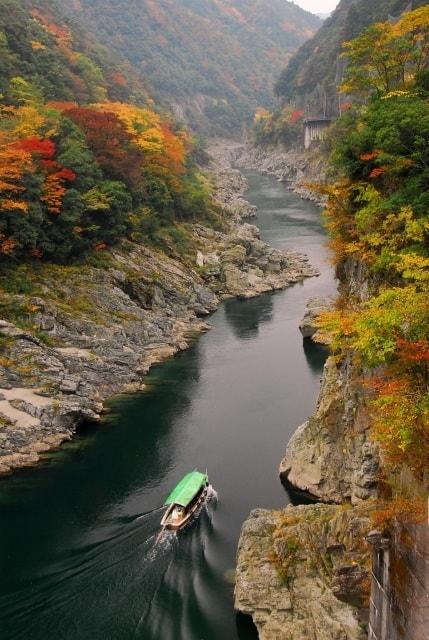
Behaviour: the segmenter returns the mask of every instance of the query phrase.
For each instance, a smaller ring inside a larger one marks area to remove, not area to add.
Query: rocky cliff
[[[317,411],[293,436],[280,467],[280,475],[284,482],[311,494],[321,501],[340,505],[289,506],[284,512],[255,511],[243,526],[237,557],[236,608],[252,617],[258,628],[261,640],[269,640],[286,637],[292,640],[354,640],[366,638],[370,581],[371,554],[364,539],[371,526],[370,514],[374,506],[379,470],[377,451],[368,436],[368,426],[363,389],[351,360],[338,362],[332,356],[326,362]]]
[[[339,363],[331,356],[326,364],[316,413],[297,430],[289,443],[286,454],[280,465],[280,475],[282,480],[326,502],[342,503],[347,500],[355,504],[376,494],[379,468],[376,446],[368,438],[369,424],[365,402],[366,391],[361,378],[357,376],[355,368],[350,358]]]
[[[254,510],[244,524],[239,545],[235,593],[235,608],[253,617],[261,640],[277,640],[284,637],[290,640],[364,640],[366,636],[365,628],[370,579],[370,553],[364,538],[370,526],[368,506],[352,508],[316,504],[307,506],[289,507],[281,511]]]
[[[280,475],[283,481],[309,493],[322,501],[339,503],[350,501],[353,505],[376,495],[379,472],[379,459],[376,445],[370,440],[369,431],[368,400],[369,390],[366,382],[371,374],[357,367],[351,354],[339,361],[337,357],[331,357],[326,361],[316,412],[296,432],[288,444],[286,454],[280,465]],[[366,301],[379,285],[378,278],[370,275],[361,263],[348,259],[336,268],[339,282],[339,295],[344,300]],[[320,300],[318,308],[323,309]]]
[[[151,365],[187,347],[192,337],[209,327],[202,318],[215,310],[222,299],[232,296],[252,297],[264,292],[279,289],[315,273],[304,256],[290,252],[286,254],[273,249],[259,239],[258,228],[240,221],[253,210],[243,199],[245,184],[238,173],[228,170],[226,153],[222,167],[215,163],[217,175],[217,197],[227,216],[222,232],[200,225],[183,225],[178,231],[180,237],[162,250],[153,246],[124,242],[120,248],[105,254],[93,265],[63,267],[46,264],[35,270],[20,269],[18,291],[4,290],[1,295],[0,346],[0,474],[36,463],[42,453],[71,438],[83,421],[98,421],[103,411],[103,402],[114,394],[143,389],[145,376]]]
[[[426,640],[428,627],[429,529],[426,523],[397,522],[393,528],[387,524],[384,531],[369,531],[372,520],[371,512],[377,510],[378,481],[380,476],[378,450],[369,436],[367,406],[369,390],[364,381],[371,374],[358,368],[351,355],[341,360],[333,357],[327,359],[316,413],[292,436],[280,468],[282,480],[322,501],[339,505],[290,506],[282,512],[256,510],[243,526],[237,557],[236,608],[252,616],[262,640],[287,637],[293,640],[344,640],[368,637],[372,640]],[[379,276],[371,276],[361,263],[347,259],[338,270],[342,300],[366,301],[380,285]],[[319,299],[310,309],[302,328],[311,334],[314,328],[314,315],[323,305]],[[350,546],[350,535],[356,546]]]
[[[366,638],[370,584],[371,554],[364,538],[369,531],[379,472],[378,451],[369,438],[367,409],[368,391],[362,379],[369,374],[357,368],[351,355],[341,360],[330,356],[326,362],[316,412],[292,437],[280,467],[281,480],[325,502],[338,504],[289,507],[283,512],[255,511],[243,526],[237,560],[236,608],[252,616],[263,640],[285,637],[300,640],[347,640]],[[366,299],[375,285],[361,265],[347,261],[338,272],[341,296]],[[301,328],[304,333],[314,333],[314,316],[324,307],[323,300],[313,300]]]

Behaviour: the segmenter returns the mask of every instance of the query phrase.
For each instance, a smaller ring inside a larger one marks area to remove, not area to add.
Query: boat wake
[[[147,555],[147,560],[150,562],[156,559],[159,555],[167,552],[170,550],[177,540],[176,532],[166,529],[162,529],[155,538],[153,547],[152,548]]]
[[[217,502],[218,500],[218,494],[217,492],[211,484],[210,484],[207,489],[207,495],[206,502],[208,502],[212,501],[213,502]]]

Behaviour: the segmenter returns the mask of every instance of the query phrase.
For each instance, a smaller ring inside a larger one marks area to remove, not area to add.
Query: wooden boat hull
[[[205,500],[207,496],[208,490],[208,484],[203,489],[198,498],[190,508],[191,509],[186,510],[182,519],[178,520],[172,520],[171,515],[176,505],[172,504],[164,515],[161,521],[161,525],[164,529],[175,530],[177,531],[183,529],[190,521],[199,508]]]

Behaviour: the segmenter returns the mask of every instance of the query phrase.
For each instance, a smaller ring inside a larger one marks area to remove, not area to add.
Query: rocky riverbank
[[[316,148],[307,151],[303,150],[296,150],[284,151],[279,147],[255,147],[251,145],[241,145],[235,152],[235,162],[237,167],[255,170],[273,175],[280,181],[285,183],[288,188],[304,199],[313,201],[323,205],[323,198],[308,186],[312,183],[322,183],[326,181],[326,157]]]
[[[142,390],[146,373],[152,365],[187,347],[194,336],[209,328],[203,318],[215,310],[222,299],[233,296],[246,298],[283,288],[306,277],[317,275],[305,256],[293,252],[283,253],[261,242],[257,228],[241,221],[255,211],[243,198],[246,184],[240,173],[232,169],[228,161],[232,153],[226,148],[215,157],[212,169],[216,175],[216,196],[225,213],[226,222],[221,232],[200,224],[181,226],[178,231],[181,248],[174,241],[164,252],[152,246],[126,242],[112,252],[104,254],[100,265],[69,266],[41,265],[36,269],[22,269],[18,275],[20,281],[18,292],[7,290],[1,291],[0,348],[0,474],[37,463],[41,454],[72,438],[81,423],[100,420],[105,400],[118,393]]]

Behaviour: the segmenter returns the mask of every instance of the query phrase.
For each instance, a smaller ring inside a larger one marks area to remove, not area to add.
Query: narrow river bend
[[[263,238],[278,248],[293,248],[306,253],[323,274],[275,295],[265,295],[251,301],[227,301],[210,320],[213,330],[199,339],[188,351],[152,370],[149,389],[145,394],[116,400],[107,424],[87,431],[46,461],[42,468],[18,474],[0,482],[0,639],[7,640],[252,640],[256,637],[248,621],[234,615],[232,575],[240,527],[252,507],[283,507],[290,499],[278,480],[277,469],[289,437],[314,408],[325,356],[321,348],[304,344],[297,329],[309,296],[332,294],[334,283],[325,248],[319,208],[286,191],[274,178],[248,172],[248,199],[260,209],[257,220]],[[208,470],[215,491],[200,518],[177,537],[169,533],[155,545],[163,499],[182,475],[196,467]]]

